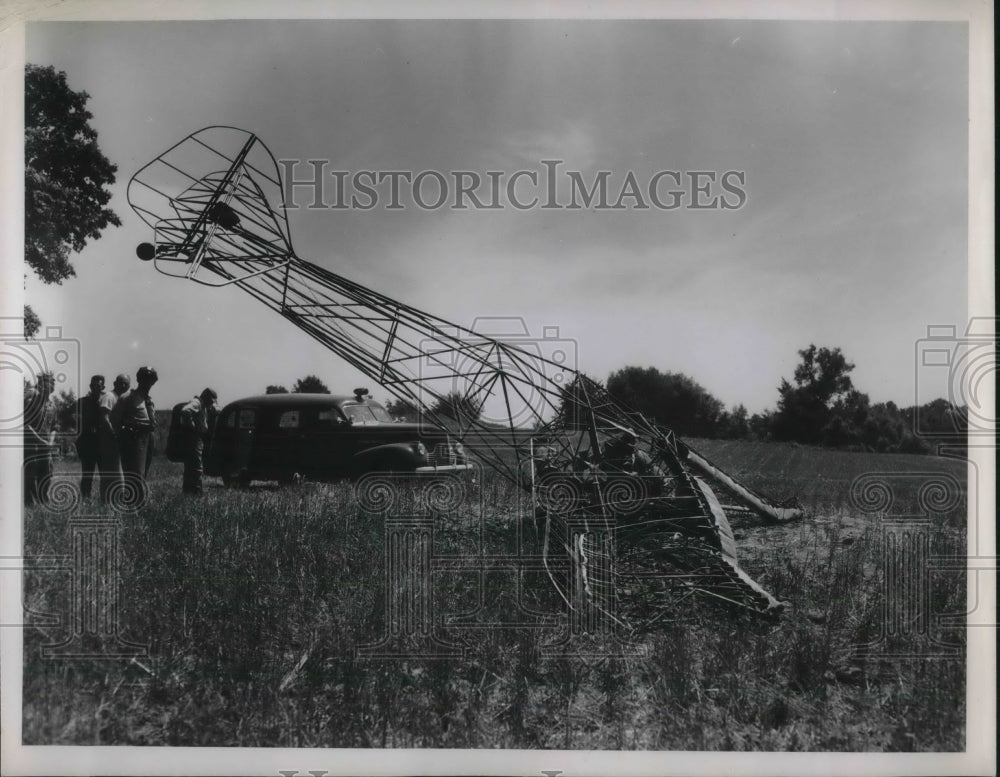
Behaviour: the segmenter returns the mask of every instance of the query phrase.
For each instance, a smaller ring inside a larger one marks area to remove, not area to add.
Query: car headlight
[[[427,453],[427,448],[422,442],[418,441],[413,446],[415,451],[418,455],[422,457],[426,457]]]

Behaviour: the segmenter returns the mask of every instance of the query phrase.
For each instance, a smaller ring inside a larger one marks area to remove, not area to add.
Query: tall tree
[[[330,390],[320,378],[314,375],[308,375],[303,378],[297,380],[292,389],[292,393],[314,393],[331,394]]]
[[[97,133],[90,124],[93,116],[85,107],[90,96],[84,91],[74,91],[68,85],[65,72],[28,64],[25,73],[25,261],[45,284],[60,283],[76,274],[69,260],[70,252],[80,252],[90,240],[98,238],[108,225],[121,226],[121,220],[107,205],[111,197],[108,187],[114,184],[117,167],[104,156],[97,143]],[[25,335],[32,336],[40,325],[37,317],[27,305],[25,311]]]
[[[798,351],[801,361],[794,371],[794,385],[783,379],[779,388],[778,407],[773,419],[772,432],[775,439],[817,444],[823,442],[824,430],[835,415],[835,406],[854,412],[859,406],[867,404],[867,397],[855,392],[849,401],[845,401],[854,388],[849,374],[855,365],[849,362],[839,348],[831,349],[810,344],[808,348]],[[840,436],[842,432],[838,427],[835,436]]]
[[[560,404],[554,421],[569,428],[585,428],[589,421],[588,409],[593,401],[597,400],[603,389],[598,383],[584,373],[577,373],[569,384],[560,386],[561,398]]]

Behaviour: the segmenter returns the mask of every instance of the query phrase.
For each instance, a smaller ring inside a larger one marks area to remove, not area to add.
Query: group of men
[[[129,374],[120,374],[115,378],[112,391],[106,392],[104,375],[95,375],[90,379],[89,393],[80,398],[78,409],[78,434],[76,446],[82,470],[80,492],[84,500],[91,496],[95,479],[99,481],[99,496],[102,504],[111,503],[116,488],[124,488],[120,502],[138,504],[146,499],[146,480],[153,453],[153,434],[156,427],[155,408],[149,392],[159,379],[155,368],[144,366],[137,369],[134,389]],[[35,386],[25,391],[24,442],[24,503],[29,506],[47,499],[47,488],[52,472],[52,455],[55,445],[56,414],[53,399],[54,381],[50,373],[40,375]],[[202,458],[205,439],[208,435],[214,418],[217,396],[214,390],[206,388],[201,394],[185,404],[180,413],[185,432],[182,441],[185,469],[183,488],[185,493],[200,494],[202,490]]]

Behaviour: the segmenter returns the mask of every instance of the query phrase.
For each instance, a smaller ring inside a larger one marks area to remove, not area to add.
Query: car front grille
[[[446,466],[464,463],[456,454],[451,443],[443,441],[428,447],[428,454],[427,458],[429,466]]]

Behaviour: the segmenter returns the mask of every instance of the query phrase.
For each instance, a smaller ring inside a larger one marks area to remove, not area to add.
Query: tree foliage
[[[569,384],[560,387],[561,398],[560,405],[554,420],[556,425],[572,429],[583,428],[589,423],[588,409],[595,401],[599,402],[604,392],[603,387],[584,373],[577,373]]]
[[[70,390],[60,392],[53,397],[56,416],[55,424],[58,431],[65,434],[71,434],[78,431],[78,411],[79,401],[74,392]]]
[[[725,411],[721,414],[717,431],[719,437],[730,439],[748,439],[751,435],[750,416],[744,404],[739,404],[730,411]]]
[[[97,133],[90,124],[93,116],[85,107],[90,96],[84,91],[73,91],[68,85],[65,72],[49,67],[27,65],[25,76],[25,260],[44,283],[58,283],[76,274],[69,260],[69,252],[82,250],[89,240],[98,238],[108,225],[121,226],[121,220],[107,205],[111,197],[108,187],[114,184],[117,167],[104,156],[97,143]]]
[[[41,327],[41,321],[30,305],[24,305],[24,327],[23,331],[25,339],[33,339]]]
[[[292,393],[320,393],[327,394],[331,393],[329,389],[326,385],[319,377],[310,374],[296,381],[292,389]]]
[[[691,378],[681,373],[662,372],[652,367],[629,366],[611,374],[607,382],[608,392],[614,397],[630,405],[651,419],[666,426],[683,435],[711,437],[717,435],[724,408],[724,404]]]
[[[775,439],[795,441],[803,443],[819,444],[823,441],[824,431],[835,416],[842,414],[835,408],[851,402],[858,403],[861,396],[857,391],[853,400],[846,399],[854,389],[849,373],[853,370],[855,365],[849,362],[839,348],[831,349],[810,344],[808,348],[798,351],[801,361],[794,371],[794,385],[783,379],[779,388],[779,401],[772,425],[772,433]]]
[[[828,405],[836,398],[852,390],[853,386],[849,374],[855,367],[854,363],[849,363],[839,348],[830,349],[823,347],[817,348],[813,343],[807,348],[798,352],[802,360],[794,372],[795,385],[806,390]]]
[[[416,404],[406,399],[400,398],[401,399],[387,401],[385,405],[386,409],[394,418],[409,422],[415,422],[419,420],[420,414],[420,410]]]
[[[938,442],[949,441],[960,425],[963,410],[944,400],[936,400],[923,406],[900,409],[894,402],[872,403],[868,395],[854,387],[849,374],[854,368],[838,348],[830,349],[811,346],[798,352],[802,360],[793,374],[794,385],[783,379],[780,389],[777,412],[750,419],[751,434],[760,437],[855,450],[878,452],[929,453]]]
[[[268,385],[265,390],[265,394],[285,394],[289,393],[287,389],[281,385]]]

